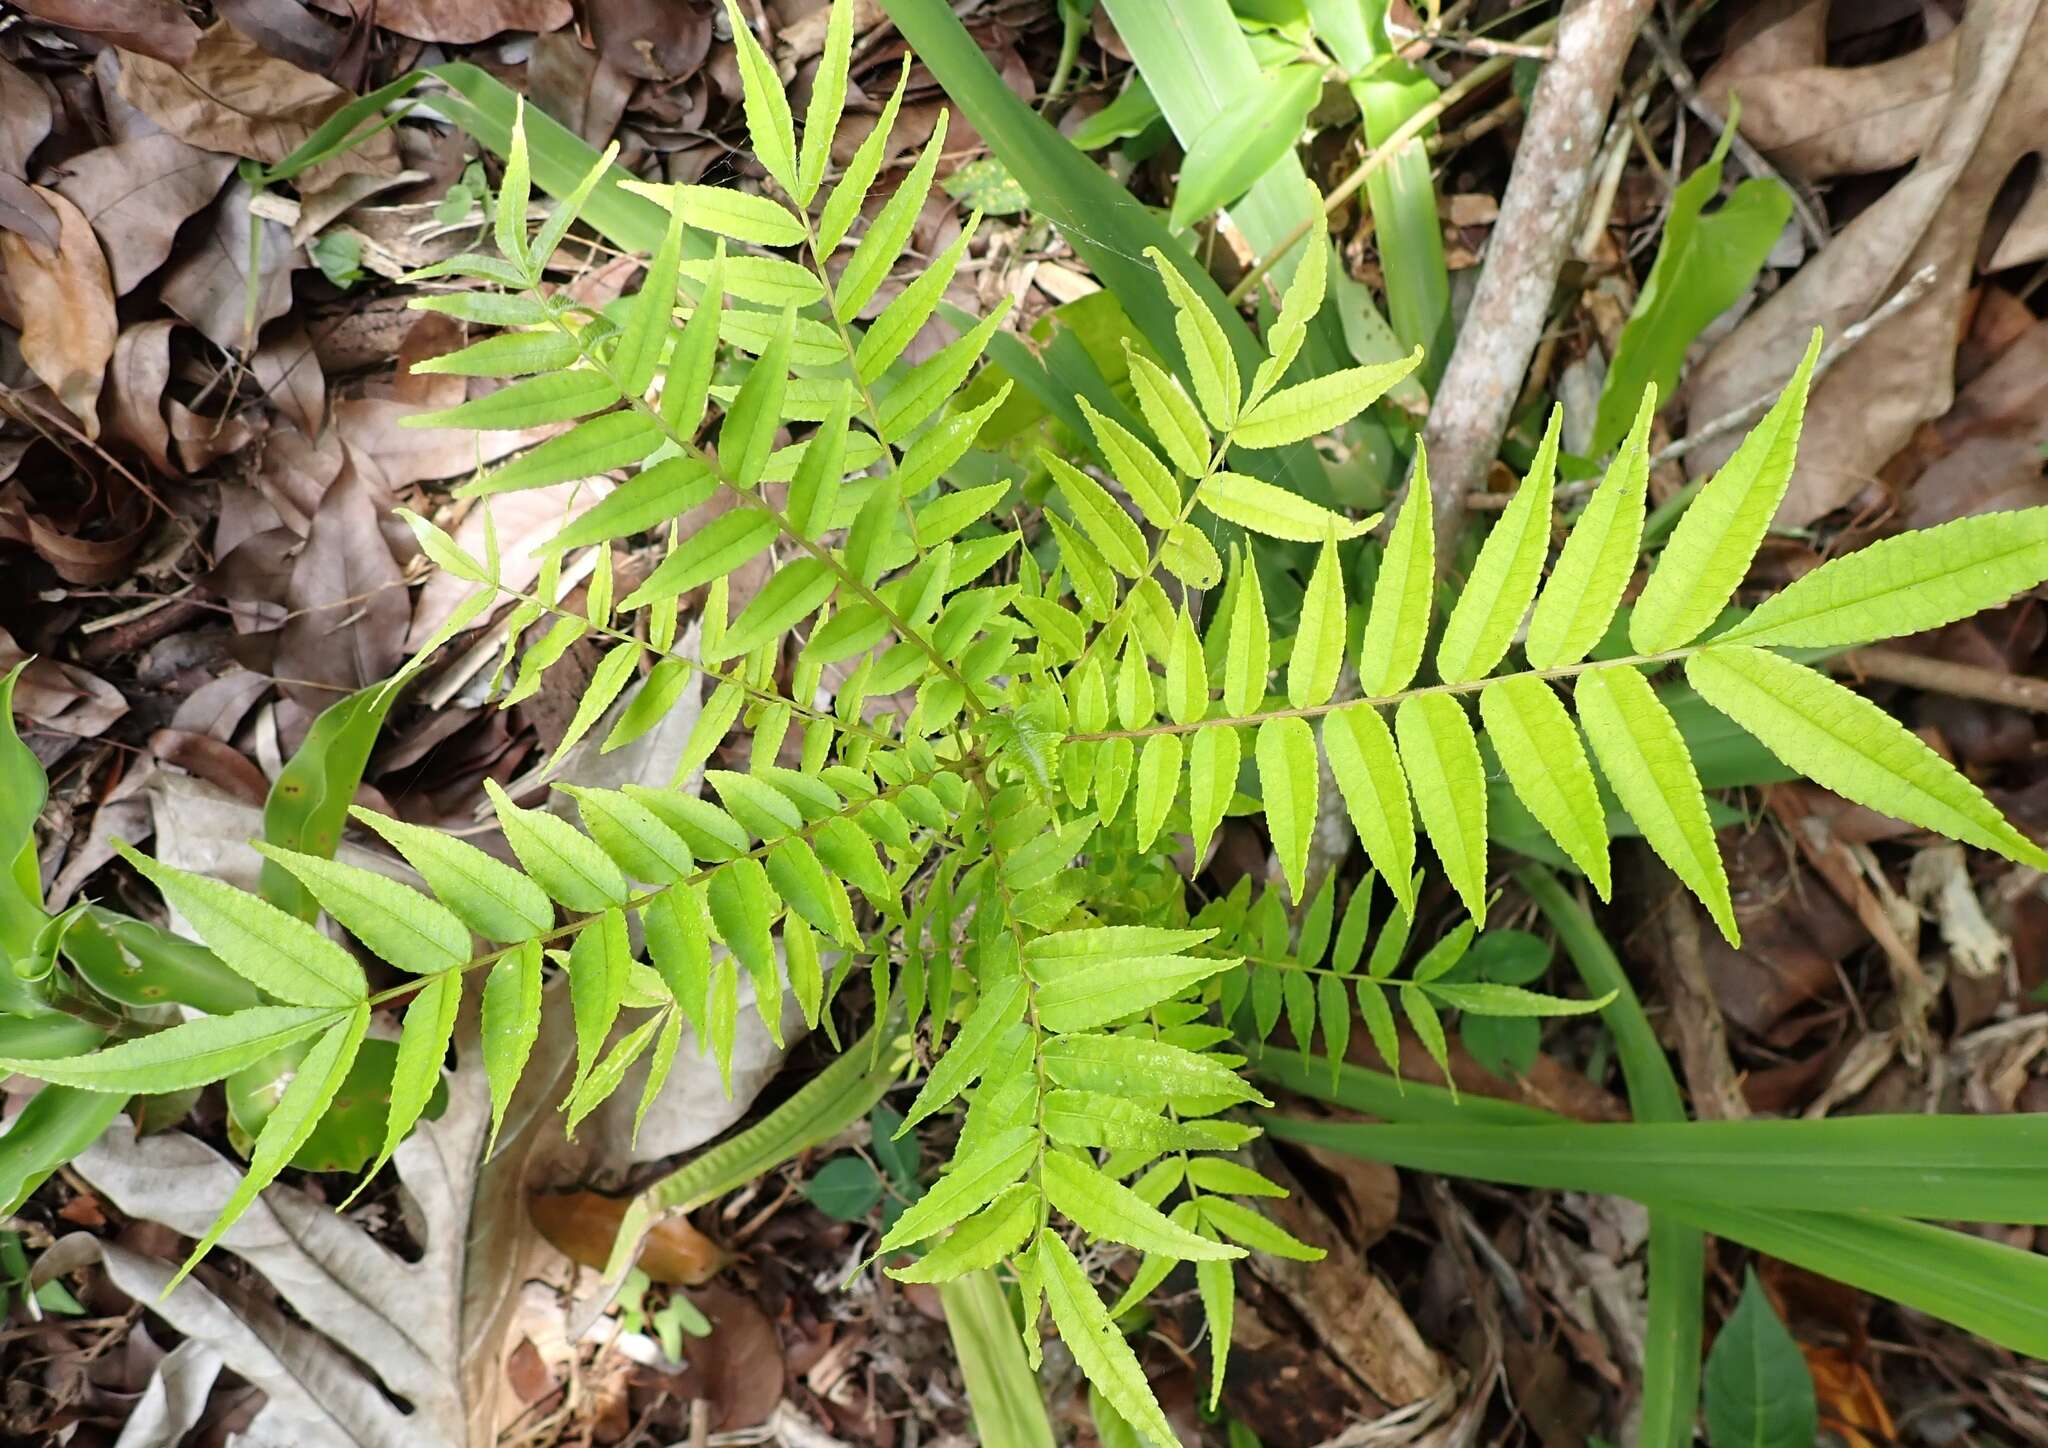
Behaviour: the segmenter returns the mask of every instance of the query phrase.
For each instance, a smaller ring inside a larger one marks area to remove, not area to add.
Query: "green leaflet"
[[[175,1092],[219,1080],[336,1021],[339,1013],[333,1006],[255,1006],[224,1016],[202,1016],[164,1030],[79,1055],[0,1060],[0,1067],[60,1085],[86,1090],[126,1094]]]
[[[549,423],[577,419],[616,404],[622,397],[616,384],[596,370],[573,369],[520,379],[484,396],[447,408],[410,414],[400,419],[400,426],[415,428],[463,428],[475,430],[521,430]]]
[[[586,832],[630,879],[652,884],[669,885],[694,870],[695,860],[682,837],[639,802],[620,791],[559,786],[576,801]]]
[[[1064,1341],[1090,1383],[1096,1385],[1120,1415],[1155,1444],[1166,1445],[1177,1441],[1147,1382],[1141,1366],[1071,1252],[1049,1229],[1040,1229],[1033,1254],[1048,1307]]]
[[[1135,578],[1144,572],[1148,554],[1145,541],[1137,525],[1099,483],[1054,454],[1041,450],[1039,457],[1051,472],[1079,525],[1107,563],[1126,578]]]
[[[1404,699],[1396,710],[1395,729],[1401,761],[1414,794],[1414,807],[1446,873],[1474,922],[1483,923],[1486,911],[1486,798],[1484,770],[1471,724],[1459,700],[1445,694],[1423,694]]]
[[[568,954],[566,967],[569,979],[577,1049],[576,1087],[580,1087],[597,1062],[598,1054],[621,1009],[631,957],[623,916],[616,910],[608,910],[578,934]]]
[[[1084,395],[1076,399],[1111,473],[1139,507],[1147,522],[1164,529],[1180,519],[1182,502],[1180,490],[1171,473],[1147,445],[1114,420],[1101,414]]]
[[[1604,776],[1651,846],[1688,888],[1703,901],[1732,946],[1740,942],[1725,874],[1696,773],[1678,728],[1639,670],[1625,665],[1592,669],[1578,676],[1574,702]]]
[[[929,139],[917,162],[876,216],[841,273],[832,298],[832,313],[848,322],[857,316],[903,253],[911,229],[930,192],[940,156],[944,150],[949,112],[942,109]]]
[[[384,1142],[377,1158],[364,1174],[362,1184],[367,1185],[411,1131],[434,1094],[454,1031],[462,993],[462,976],[459,968],[431,977],[422,987],[406,1010],[392,1080]]]
[[[1821,565],[1772,597],[1714,641],[1786,647],[1836,648],[1925,631],[2000,605],[2048,578],[2048,507],[1971,516],[1881,541]]]
[[[991,1063],[1003,1034],[1022,1017],[1027,995],[1024,978],[1018,973],[989,988],[946,1052],[936,1063],[905,1118],[902,1130],[906,1131],[949,1103]]]
[[[1603,901],[1611,897],[1611,874],[1604,809],[1576,726],[1548,683],[1528,674],[1497,680],[1480,692],[1481,720],[1518,798],[1591,882]]]
[[[1381,560],[1368,618],[1363,633],[1359,666],[1361,692],[1368,698],[1383,698],[1404,691],[1416,675],[1428,634],[1434,582],[1434,545],[1431,493],[1425,453],[1418,445],[1412,481]]]
[[[1317,820],[1320,778],[1314,733],[1306,719],[1291,717],[1265,720],[1256,734],[1255,750],[1266,817],[1276,853],[1296,904],[1302,900],[1308,847]]]
[[[1755,736],[1787,764],[1845,798],[1883,813],[1996,852],[2037,869],[2048,868],[2048,855],[2011,825],[1975,785],[1883,709],[1808,667],[1744,644],[1707,648],[1686,661],[1687,679],[1707,702]]]
[[[972,1154],[960,1160],[926,1194],[906,1210],[882,1240],[877,1250],[883,1256],[924,1240],[983,1207],[1020,1176],[1038,1153],[1036,1135],[1029,1126],[1016,1126],[997,1134]]]
[[[1229,1347],[1232,1341],[1234,1302],[1234,1271],[1227,1262],[1203,1261],[1196,1264],[1197,1285],[1209,1336],[1212,1362],[1208,1407],[1211,1412],[1216,1411],[1221,1395]]]
[[[662,443],[662,431],[654,419],[638,412],[621,411],[602,414],[536,446],[513,461],[484,473],[454,490],[457,497],[472,497],[529,489],[592,477],[642,461]]]
[[[819,215],[814,254],[821,261],[839,247],[880,171],[900,108],[911,65],[911,55],[905,54],[896,84],[875,125],[857,149]]]
[[[1329,537],[1344,538],[1357,537],[1378,523],[1379,514],[1356,522],[1273,484],[1231,472],[1217,472],[1202,479],[1197,489],[1197,498],[1212,514],[1267,536],[1298,542],[1319,542]]]
[[[1199,410],[1173,376],[1133,348],[1127,339],[1125,345],[1130,378],[1147,426],[1159,440],[1169,460],[1183,477],[1200,478],[1209,470],[1210,439]]]
[[[1235,1072],[1215,1058],[1167,1042],[1134,1035],[1068,1033],[1047,1039],[1040,1052],[1048,1077],[1057,1084],[1077,1089],[1135,1096],[1261,1102],[1265,1100]]]
[[[843,0],[836,0],[830,10],[826,39],[813,83],[798,159],[795,197],[802,206],[809,207],[815,199],[829,158],[831,143],[843,111],[850,66],[854,7]]]
[[[1280,389],[1250,409],[1232,431],[1232,442],[1247,448],[1260,449],[1283,447],[1330,431],[1353,418],[1382,397],[1421,363],[1423,353],[1419,346],[1408,357],[1395,361],[1356,367]]]
[[[1210,425],[1220,431],[1230,432],[1237,420],[1242,389],[1235,355],[1220,322],[1170,259],[1156,247],[1147,247],[1145,254],[1156,269],[1175,307],[1175,333],[1182,349],[1200,406]],[[1189,473],[1198,477],[1200,468]]]
[[[112,842],[118,854],[155,884],[167,900],[184,915],[223,962],[257,988],[288,1004],[331,1008],[350,1005],[366,998],[367,986],[360,966],[346,951],[309,924],[231,886],[170,867],[141,855],[121,840]]]
[[[698,459],[676,455],[648,467],[572,521],[542,547],[548,552],[565,552],[599,542],[653,530],[708,500],[717,485],[709,467]]]
[[[1343,582],[1335,537],[1325,539],[1303,600],[1299,625],[1288,670],[1288,699],[1291,707],[1299,709],[1321,705],[1331,698],[1344,659],[1347,637],[1347,617]]]
[[[855,372],[864,382],[872,383],[897,359],[934,312],[978,227],[979,216],[976,212],[943,253],[917,275],[868,328],[859,345],[855,359]]]
[[[1138,757],[1135,802],[1139,850],[1149,849],[1157,838],[1178,793],[1183,751],[1182,738],[1176,734],[1154,734],[1144,739]]]
[[[672,207],[661,243],[650,260],[641,288],[611,362],[625,397],[642,398],[651,384],[669,333],[671,313],[676,301],[683,223],[680,211]]]
[[[666,209],[680,208],[686,224],[731,239],[772,247],[793,246],[805,239],[805,224],[782,205],[766,197],[726,188],[697,185],[669,185],[628,180],[620,183],[620,189],[641,196]]]
[[[1324,1250],[1302,1242],[1258,1212],[1226,1197],[1205,1195],[1199,1204],[1204,1223],[1222,1235],[1251,1249],[1292,1260],[1310,1262],[1322,1260],[1326,1254]]]
[[[499,943],[528,939],[553,925],[556,912],[546,893],[533,881],[474,846],[436,831],[405,823],[358,807],[350,810],[351,816],[383,837],[420,873],[437,899],[443,903],[473,931]]]
[[[749,134],[756,156],[768,172],[791,196],[800,196],[793,125],[788,100],[774,65],[750,30],[747,19],[733,0],[726,0],[726,13],[733,34]]]
[[[1410,914],[1414,909],[1415,826],[1408,785],[1392,735],[1376,707],[1361,703],[1325,715],[1322,738],[1324,751],[1354,827],[1370,860]]]
[[[759,481],[774,445],[775,433],[782,420],[785,391],[797,321],[795,306],[784,307],[774,330],[726,412],[718,437],[718,452],[722,473],[735,487],[751,488]]]
[[[1227,715],[1242,718],[1255,712],[1263,698],[1270,661],[1269,628],[1258,571],[1247,555],[1233,570],[1237,585],[1225,654],[1223,697]]]
[[[1240,767],[1242,746],[1237,729],[1229,727],[1210,727],[1196,732],[1188,752],[1189,790],[1189,812],[1196,859],[1204,859],[1217,828],[1234,795]]]
[[[542,951],[538,941],[528,941],[499,959],[491,968],[482,991],[480,1034],[492,1106],[492,1121],[487,1158],[494,1149],[508,1104],[538,1036],[542,1003]]]
[[[1150,1252],[1160,1252],[1185,1261],[1222,1260],[1245,1256],[1242,1250],[1207,1240],[1171,1222],[1167,1217],[1110,1176],[1063,1153],[1048,1153],[1040,1166],[1045,1193],[1053,1206],[1092,1235]]]
[[[1562,417],[1562,405],[1553,407],[1549,424],[1527,476],[1489,533],[1445,628],[1436,655],[1437,676],[1447,683],[1462,683],[1485,677],[1501,662],[1533,598],[1548,550],[1553,484]]]
[[[775,537],[778,529],[773,516],[765,510],[747,504],[724,513],[699,528],[674,549],[620,606],[630,611],[689,592],[734,570],[764,550]]]
[[[254,848],[295,875],[329,914],[384,960],[419,975],[465,966],[470,956],[470,931],[443,905],[410,887],[362,869],[256,842]]]
[[[887,1268],[889,1275],[903,1282],[949,1282],[969,1272],[992,1268],[1022,1245],[1037,1225],[1039,1196],[1034,1184],[1020,1182],[999,1193],[988,1206],[956,1226],[948,1236],[913,1265]]]
[[[1537,669],[1563,668],[1582,661],[1605,633],[1634,570],[1642,533],[1649,464],[1648,441],[1656,397],[1646,393],[1631,430],[1587,504],[1574,523],[1530,617],[1524,651],[1530,665]]]
[[[221,1238],[292,1159],[320,1121],[347,1076],[368,1026],[371,1008],[359,1003],[325,1032],[304,1057],[256,1140],[247,1172],[217,1218],[172,1279],[173,1288]]]
[[[1674,529],[1630,617],[1630,643],[1641,654],[1656,654],[1691,642],[1717,617],[1745,576],[1756,551],[1789,486],[1808,387],[1822,342],[1817,327],[1803,358],[1777,402],[1697,496]]]
[[[512,802],[495,780],[486,779],[485,788],[514,855],[551,898],[573,910],[595,912],[623,902],[629,893],[624,877],[608,856],[594,843],[562,819],[543,810],[521,808]]]

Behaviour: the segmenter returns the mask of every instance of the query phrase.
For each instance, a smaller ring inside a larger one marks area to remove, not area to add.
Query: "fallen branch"
[[[2048,714],[2048,681],[1977,665],[1929,657],[1897,649],[1867,648],[1832,657],[1825,664],[1831,671],[1859,678],[1899,684],[1929,692]]]
[[[1573,236],[1613,97],[1636,32],[1651,8],[1650,0],[1576,0],[1566,6],[1556,33],[1556,58],[1545,66],[1537,85],[1477,288],[1435,399],[1424,435],[1435,491],[1440,561],[1449,559],[1467,493],[1477,490],[1499,445],[1543,325]]]

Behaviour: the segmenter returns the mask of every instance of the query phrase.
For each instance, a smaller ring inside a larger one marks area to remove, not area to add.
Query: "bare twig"
[[[1532,352],[1536,346],[1578,218],[1609,111],[1634,35],[1651,8],[1650,0],[1577,0],[1566,5],[1556,33],[1556,56],[1539,79],[1477,289],[1436,396],[1425,433],[1431,473],[1438,479],[1435,520],[1440,559],[1448,559],[1467,493],[1478,488],[1500,443]]]
[[[2048,681],[1957,661],[1933,658],[1896,649],[1870,648],[1855,651],[1828,659],[1825,666],[1835,672],[1909,686],[1920,690],[2048,714]]]

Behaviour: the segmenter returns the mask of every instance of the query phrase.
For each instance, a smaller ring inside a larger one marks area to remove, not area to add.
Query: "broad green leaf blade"
[[[1507,677],[1488,684],[1479,696],[1481,719],[1512,788],[1536,820],[1588,878],[1603,901],[1611,897],[1611,872],[1605,814],[1578,730],[1548,681],[1528,674]]]
[[[757,158],[786,193],[802,200],[798,179],[793,122],[788,99],[772,61],[752,33],[749,23],[735,0],[726,0],[726,14],[733,34],[749,135]]]
[[[224,1016],[201,1016],[181,1024],[80,1055],[8,1059],[0,1058],[0,1068],[76,1089],[126,1094],[157,1094],[188,1089],[219,1080],[323,1028],[338,1018],[333,1006],[256,1006]]]
[[[1408,912],[1414,911],[1415,824],[1407,781],[1390,730],[1374,705],[1358,703],[1325,716],[1322,737],[1324,751],[1354,827],[1370,861]]]
[[[481,1041],[492,1106],[491,1134],[485,1152],[486,1160],[492,1154],[512,1094],[524,1070],[539,1031],[542,1002],[542,950],[537,940],[515,947],[492,966],[483,988],[481,1012]]]
[[[1739,109],[1731,95],[1727,123],[1710,158],[1673,190],[1656,257],[1620,336],[1601,393],[1590,452],[1602,456],[1622,437],[1638,399],[1652,387],[1661,397],[1673,395],[1687,351],[1709,323],[1732,307],[1754,283],[1791,214],[1792,196],[1775,176],[1750,176],[1708,214],[1701,214],[1720,195],[1724,157],[1736,131]]]
[[[255,849],[299,878],[326,912],[383,960],[418,975],[464,966],[470,958],[470,930],[446,907],[410,887],[370,871],[256,842]]]
[[[1195,395],[1210,425],[1220,431],[1230,431],[1237,422],[1242,390],[1236,358],[1222,324],[1165,253],[1154,247],[1146,248],[1145,255],[1152,262],[1175,307],[1175,331],[1186,361]]]
[[[1104,1305],[1073,1255],[1049,1229],[1040,1229],[1034,1254],[1046,1299],[1057,1328],[1086,1378],[1135,1429],[1161,1448],[1178,1441],[1155,1398],[1137,1358],[1109,1316]]]
[[[1739,935],[1722,861],[1690,754],[1672,717],[1638,669],[1623,665],[1591,669],[1581,674],[1574,689],[1577,710],[1604,776],[1651,846],[1680,879],[1706,905],[1731,945],[1739,945]]]
[[[1468,682],[1488,676],[1505,655],[1534,596],[1548,549],[1551,523],[1553,486],[1563,407],[1554,407],[1549,424],[1527,476],[1487,536],[1470,575],[1446,625],[1436,653],[1436,674],[1446,683]]]
[[[1639,653],[1655,654],[1689,644],[1719,615],[1743,579],[1790,483],[1809,383],[1822,344],[1818,327],[1781,397],[1722,467],[1700,491],[1674,529],[1630,616],[1630,642]]]
[[[1926,631],[2001,605],[2048,579],[2048,507],[1971,516],[1887,539],[1828,562],[1801,577],[1714,641],[1783,647],[1837,648]]]
[[[1243,1250],[1207,1240],[1177,1225],[1127,1187],[1096,1168],[1064,1153],[1050,1152],[1040,1165],[1044,1190],[1051,1205],[1092,1236],[1187,1261],[1225,1260],[1243,1256]]]
[[[1201,479],[1196,495],[1205,508],[1217,516],[1263,535],[1294,542],[1319,542],[1332,536],[1342,539],[1357,537],[1378,523],[1379,515],[1355,521],[1278,486],[1236,473],[1218,472]]]
[[[288,1004],[325,1007],[348,1006],[365,998],[368,989],[360,966],[347,952],[313,926],[229,885],[182,871],[145,857],[117,839],[113,849],[158,887],[167,901],[182,913],[223,962],[257,988]]]
[[[1016,1317],[1003,1288],[991,1271],[982,1266],[953,1276],[940,1291],[947,1327],[972,1409],[976,1442],[1026,1448],[1054,1448],[1055,1440],[1034,1368],[1018,1333]],[[1037,1224],[1034,1219],[1016,1233],[1010,1247],[1019,1246]],[[950,1239],[926,1259],[927,1264],[953,1244]],[[1013,1207],[1007,1217],[1013,1222],[1017,1213]]]
[[[622,873],[601,849],[567,822],[545,810],[517,807],[494,780],[486,780],[486,791],[515,856],[549,897],[576,911],[596,912],[623,902],[630,894]]]
[[[1256,731],[1255,750],[1266,819],[1275,852],[1288,884],[1290,897],[1297,905],[1302,901],[1308,848],[1318,815],[1320,776],[1313,730],[1305,718],[1287,717],[1264,720]]]
[[[1413,792],[1414,807],[1450,881],[1475,923],[1483,924],[1486,911],[1486,792],[1484,770],[1472,726],[1460,701],[1446,694],[1425,694],[1405,698],[1396,710],[1395,728],[1401,761]]]
[[[1233,102],[1217,109],[1206,126],[1187,146],[1168,222],[1178,232],[1239,198],[1296,145],[1323,88],[1323,73],[1321,65],[1293,64],[1260,74]]]
[[[1655,394],[1645,394],[1634,425],[1569,534],[1530,617],[1524,652],[1531,666],[1543,670],[1567,667],[1582,661],[1605,634],[1635,568],[1642,533],[1649,466],[1648,439],[1655,408]]]
[[[370,1006],[358,1003],[339,1023],[329,1028],[307,1053],[258,1136],[251,1155],[249,1169],[224,1208],[172,1280],[172,1288],[203,1258],[296,1154],[318,1124],[346,1078],[369,1024]]]
[[[1298,709],[1320,706],[1330,699],[1343,663],[1347,639],[1347,613],[1341,566],[1334,537],[1325,540],[1304,596],[1288,674],[1288,699],[1291,707]]]
[[[417,1123],[439,1083],[461,1003],[462,977],[460,970],[448,970],[426,981],[405,1012],[392,1078],[385,1136],[379,1155],[364,1175],[358,1191],[374,1177]]]
[[[500,944],[532,938],[553,925],[556,913],[545,892],[531,880],[476,847],[435,830],[409,824],[359,808],[351,808],[351,816],[380,835],[420,873],[435,896],[477,934]]]
[[[1246,448],[1261,449],[1282,447],[1330,432],[1360,414],[1410,374],[1421,363],[1423,354],[1419,346],[1409,356],[1395,361],[1355,367],[1287,387],[1269,395],[1246,413],[1231,433],[1233,442]]]
[[[1736,1309],[1717,1334],[1703,1374],[1703,1409],[1711,1448],[1768,1448],[1817,1441],[1819,1425],[1815,1381],[1800,1348],[1776,1314],[1754,1272],[1750,1268]]]
[[[1434,588],[1434,544],[1431,491],[1425,452],[1418,446],[1413,477],[1380,563],[1368,618],[1363,632],[1359,668],[1361,692],[1368,698],[1385,698],[1405,690],[1414,679],[1428,636]]]
[[[829,13],[826,38],[812,85],[798,159],[795,197],[801,206],[809,207],[814,200],[830,157],[831,143],[843,112],[850,67],[854,6],[851,0],[834,0]]]
[[[1816,671],[1763,650],[1740,644],[1710,647],[1686,660],[1687,679],[1707,702],[1746,729],[1789,766],[1844,797],[1883,813],[2004,855],[2036,869],[2048,868],[2048,854],[2013,827],[1975,785],[1883,709]]]

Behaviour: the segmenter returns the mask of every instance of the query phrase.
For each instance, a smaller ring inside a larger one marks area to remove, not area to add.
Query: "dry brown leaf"
[[[631,76],[583,46],[572,31],[564,30],[536,39],[527,75],[530,98],[591,145],[601,145],[610,138],[635,87]]]
[[[0,56],[0,171],[19,177],[27,175],[29,157],[51,130],[52,112],[48,96],[39,80]]]
[[[315,74],[332,74],[348,48],[350,34],[321,22],[297,0],[216,0],[214,11],[255,42],[266,53]]]
[[[2048,61],[2048,7],[2039,0],[1984,0],[1966,10],[1956,46],[1958,75],[1937,130],[1911,172],[1850,223],[1787,284],[1722,340],[1689,383],[1694,426],[1747,406],[1783,385],[1815,324],[1834,335],[1869,314],[1923,266],[1937,269],[1933,287],[1860,341],[1853,360],[1816,380],[1806,413],[1800,463],[1778,518],[1786,526],[1807,524],[1856,497],[1923,422],[1947,412],[1953,399],[1953,363],[1975,264],[1993,203],[2015,166],[2038,149],[2048,129],[2048,90],[2037,83]],[[1697,476],[1717,466],[1733,448],[1732,439],[1688,455],[1688,470]]]
[[[53,250],[58,246],[61,226],[55,210],[36,193],[36,189],[16,175],[0,171],[0,229],[22,236],[46,250]]]
[[[165,271],[160,298],[226,352],[243,352],[264,324],[288,311],[291,299],[292,248],[288,229],[275,221],[263,220],[254,286],[255,310],[250,316],[250,232],[257,222],[250,212],[251,191],[247,183],[236,178],[217,201],[212,224],[198,248]]]
[[[593,0],[585,7],[591,32],[605,61],[625,74],[649,80],[672,81],[694,74],[708,55],[712,35],[711,8],[677,5],[664,0]]]
[[[2048,441],[2048,323],[2037,322],[1960,392],[1952,409],[1929,430],[1942,454],[1920,472],[1908,495],[1904,520],[1909,527],[1922,528],[1974,513],[2048,503],[2048,478],[2043,478],[2041,446]]]
[[[173,66],[190,65],[201,40],[200,31],[176,0],[20,0],[21,9],[51,24],[92,34],[107,42]]]
[[[111,684],[78,666],[38,657],[24,670],[18,680],[12,702],[24,721],[23,739],[46,766],[64,754],[80,740],[96,737],[128,711],[127,699]],[[0,673],[11,669],[29,657],[5,629],[0,629]]]
[[[558,1251],[584,1266],[604,1268],[631,1199],[587,1191],[537,1192],[529,1198],[528,1211],[534,1226]],[[710,1280],[729,1260],[728,1254],[679,1215],[663,1216],[643,1237],[636,1265],[654,1281],[669,1285],[698,1286]]]
[[[411,614],[400,568],[379,526],[390,502],[354,471],[345,470],[323,499],[293,569],[285,601],[291,612],[280,637],[274,670],[285,693],[312,708],[323,708],[337,697],[388,677],[403,659],[401,648]]]
[[[193,145],[268,163],[281,161],[307,139],[329,114],[352,97],[334,82],[271,57],[226,22],[218,22],[205,32],[189,65],[170,66],[144,55],[124,52],[118,83],[119,94],[163,129]],[[387,130],[302,173],[304,186],[317,190],[345,172],[382,173],[398,169],[396,144]]]
[[[170,256],[177,229],[218,195],[235,163],[230,155],[200,150],[165,132],[89,151],[65,163],[65,176],[54,188],[76,204],[92,224],[105,249],[117,295],[126,295]]]
[[[175,471],[169,456],[170,434],[162,412],[163,393],[170,377],[169,338],[178,323],[171,319],[156,319],[131,326],[118,337],[108,372],[107,413],[106,422],[110,437],[124,441],[141,451],[161,474]]]
[[[243,754],[226,743],[208,735],[175,728],[164,728],[153,731],[148,742],[148,749],[158,760],[175,766],[258,808],[262,807],[268,795],[269,782],[260,769]]]
[[[257,429],[243,412],[227,417],[202,416],[174,399],[167,404],[171,432],[180,466],[187,473],[199,473],[221,458],[237,454],[255,438]]]
[[[115,297],[106,259],[87,219],[71,201],[52,191],[36,186],[34,193],[54,210],[59,220],[59,243],[53,251],[12,232],[0,232],[0,263],[5,265],[7,283],[21,316],[20,352],[24,361],[78,419],[87,438],[98,438],[97,402],[117,338]]]
[[[507,31],[545,32],[560,29],[574,18],[569,0],[379,0],[375,14],[376,26],[414,39],[453,44],[472,44]],[[334,14],[352,18],[355,12],[347,0],[314,0],[315,5]]]
[[[295,318],[270,330],[270,335],[262,340],[250,363],[251,370],[267,398],[296,424],[302,435],[317,436],[324,425],[326,409],[326,382],[310,337],[303,324]]]

